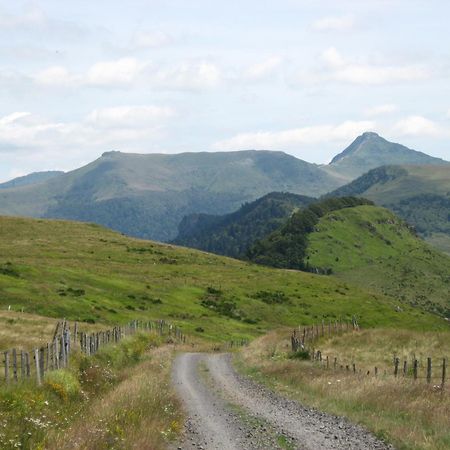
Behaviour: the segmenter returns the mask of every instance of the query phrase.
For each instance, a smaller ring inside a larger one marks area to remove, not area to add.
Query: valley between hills
[[[218,154],[130,155],[115,152],[71,173],[48,172],[0,185],[0,344],[6,353],[0,385],[0,448],[162,449],[166,448],[273,449],[372,449],[376,448],[447,449],[450,442],[448,376],[445,371],[450,348],[450,256],[445,253],[449,231],[449,163],[389,142],[374,133],[364,133],[327,166],[312,165],[280,152],[249,151]],[[187,338],[142,329],[87,355],[78,349],[76,329],[95,334],[137,320],[140,324],[161,319]],[[72,334],[74,350],[68,365],[51,371],[48,361],[26,373],[22,355],[53,342],[63,319]],[[34,376],[42,368],[43,376],[37,384]]]

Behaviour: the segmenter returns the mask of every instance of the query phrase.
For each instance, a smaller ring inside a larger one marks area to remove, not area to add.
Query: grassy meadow
[[[428,449],[441,450],[448,449],[450,444],[450,383],[447,376],[447,384],[444,391],[439,388],[441,358],[450,356],[450,332],[422,332],[388,329],[368,329],[319,340],[314,346],[322,351],[323,356],[330,355],[330,368],[326,368],[325,364],[291,357],[289,336],[291,329],[276,330],[253,341],[238,357],[236,363],[238,368],[263,383],[287,396],[295,399],[306,405],[338,415],[345,416],[365,426],[379,436],[393,443],[397,449]],[[393,356],[410,361],[414,355],[420,362],[419,379],[414,382],[411,377],[393,377]],[[424,380],[426,356],[432,357],[436,372],[430,385]],[[340,365],[351,365],[354,361],[358,373],[341,369]],[[338,368],[334,369],[332,363],[334,357],[338,357]],[[374,366],[379,368],[378,377],[374,376]]]
[[[263,334],[281,325],[293,326],[315,322],[319,319],[333,319],[359,316],[362,326],[381,326],[419,329],[446,328],[447,324],[435,316],[403,304],[399,312],[399,301],[374,291],[367,291],[343,280],[300,272],[267,268],[194,250],[130,238],[96,225],[61,221],[1,217],[0,222],[0,307],[51,317],[82,321],[89,324],[108,323],[124,323],[137,317],[143,320],[165,318],[182,327],[185,332],[201,334],[205,339],[226,340],[235,337],[250,337]]]

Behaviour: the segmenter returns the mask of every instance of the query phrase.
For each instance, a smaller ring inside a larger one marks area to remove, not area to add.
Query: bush
[[[289,356],[290,359],[296,359],[305,360],[309,360],[310,358],[310,356],[309,351],[305,350],[299,350],[295,352],[292,352]]]
[[[75,375],[71,372],[62,368],[61,370],[51,371],[46,373],[44,380],[44,386],[63,400],[67,401],[69,398],[73,398],[78,397],[81,393],[80,383]]]

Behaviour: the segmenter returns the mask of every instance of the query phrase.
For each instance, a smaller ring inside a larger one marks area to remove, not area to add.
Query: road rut
[[[305,407],[294,401],[284,398],[234,371],[231,362],[231,356],[226,354],[185,353],[176,358],[173,370],[173,381],[188,414],[182,441],[175,448],[179,449],[232,450],[240,450],[305,449],[309,450],[326,449],[393,449],[393,447],[379,440],[362,427],[351,423],[346,418],[338,417]]]

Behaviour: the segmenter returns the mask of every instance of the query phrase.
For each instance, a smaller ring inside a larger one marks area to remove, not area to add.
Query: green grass
[[[331,268],[334,274],[342,279],[369,289],[392,296],[400,302],[405,302],[448,317],[450,313],[450,258],[429,246],[425,242],[413,235],[404,222],[387,210],[378,207],[360,206],[329,213],[320,220],[315,232],[309,235],[308,260],[312,266]]]
[[[405,305],[398,311],[396,307],[399,302],[376,292],[368,292],[349,283],[334,278],[287,270],[276,270],[189,249],[129,238],[96,225],[62,221],[53,221],[0,217],[0,266],[8,264],[19,276],[0,274],[0,307],[11,305],[13,309],[53,317],[111,323],[126,322],[137,317],[144,319],[166,318],[181,326],[189,333],[200,327],[204,329],[202,336],[207,339],[228,340],[233,337],[252,337],[279,326],[311,323],[321,319],[359,316],[364,326],[385,326],[424,329],[447,327],[446,323],[436,317]],[[284,294],[283,303],[268,304],[256,294],[262,291]],[[210,307],[204,300],[211,288],[221,292],[217,307]]]

